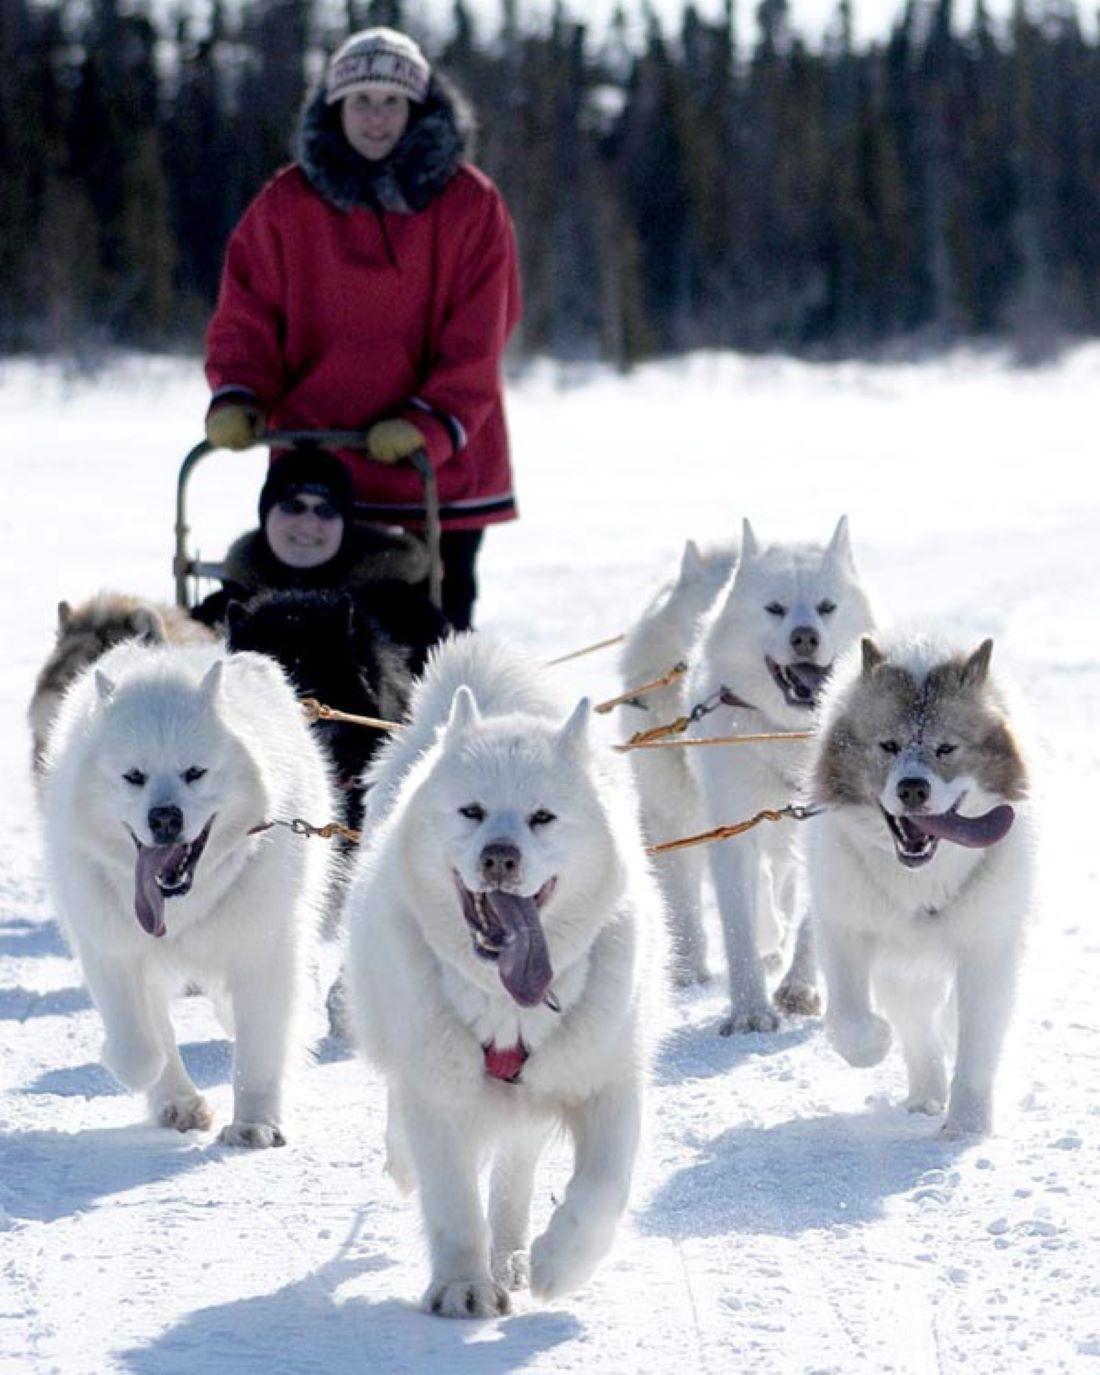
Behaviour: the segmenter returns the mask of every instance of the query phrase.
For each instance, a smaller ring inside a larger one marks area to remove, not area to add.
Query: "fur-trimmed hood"
[[[428,574],[428,555],[425,547],[418,539],[405,533],[376,532],[353,528],[347,534],[336,557],[318,568],[293,569],[274,559],[261,530],[257,528],[240,536],[230,547],[225,558],[223,580],[252,594],[269,589],[290,590],[335,589],[352,591],[372,583],[389,580],[411,583],[421,582]]]
[[[327,106],[323,86],[304,107],[292,152],[308,181],[318,193],[337,208],[347,211],[362,207],[410,214],[422,210],[443,190],[465,158],[471,155],[474,130],[474,116],[466,101],[446,79],[434,73],[424,103],[411,105],[409,124],[389,157],[374,163],[360,156],[347,142],[341,126],[340,102]]]

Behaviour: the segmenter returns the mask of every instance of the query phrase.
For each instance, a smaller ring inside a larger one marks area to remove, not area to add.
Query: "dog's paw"
[[[827,1028],[829,1040],[838,1053],[853,1067],[870,1067],[880,1063],[885,1056],[891,1044],[891,1029],[887,1020],[870,1013],[867,1017],[835,1019],[829,1023]]]
[[[962,1105],[952,1102],[949,1106],[947,1117],[941,1129],[941,1135],[947,1139],[977,1138],[989,1135],[992,1129],[992,1114],[988,1104],[966,1104]]]
[[[154,1115],[156,1123],[161,1127],[174,1129],[182,1133],[190,1131],[209,1131],[213,1124],[213,1113],[205,1099],[198,1094],[177,1099],[173,1099],[154,1105]]]
[[[799,981],[786,979],[776,988],[773,998],[776,1008],[789,1015],[820,1016],[822,1009],[822,1003],[819,991],[812,985]]]
[[[510,1291],[515,1292],[529,1288],[531,1282],[530,1275],[531,1267],[529,1253],[523,1250],[493,1254],[491,1265],[491,1269],[494,1280]]]
[[[157,1082],[164,1070],[166,1058],[160,1046],[129,1042],[110,1036],[104,1042],[101,1055],[103,1064],[127,1087],[136,1091],[148,1090]]]
[[[530,1258],[530,1286],[532,1294],[540,1300],[551,1300],[577,1289],[589,1279],[610,1242],[610,1236],[596,1233],[585,1227],[572,1215],[564,1215],[560,1207],[546,1231],[532,1243]]]
[[[942,1101],[933,1097],[916,1094],[911,1094],[903,1102],[903,1106],[908,1113],[916,1115],[939,1116],[943,1114],[945,1105]]]
[[[720,1035],[727,1037],[734,1035],[753,1033],[773,1033],[779,1028],[779,1016],[773,1008],[765,1003],[758,1006],[751,1007],[733,1012],[719,1026]]]
[[[286,1146],[286,1139],[278,1125],[260,1122],[256,1123],[235,1121],[223,1127],[218,1138],[219,1144],[227,1146],[260,1149]]]
[[[424,1297],[423,1304],[426,1311],[440,1316],[458,1318],[489,1318],[507,1315],[511,1310],[511,1301],[507,1290],[499,1283],[487,1280],[450,1280],[432,1283]]]

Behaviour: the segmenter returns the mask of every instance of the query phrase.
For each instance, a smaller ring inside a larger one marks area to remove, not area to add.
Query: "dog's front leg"
[[[473,1117],[452,1118],[439,1103],[426,1101],[416,1092],[403,1089],[400,1095],[407,1142],[414,1162],[431,1259],[431,1280],[423,1300],[426,1310],[444,1316],[465,1318],[489,1317],[509,1313],[511,1305],[507,1289],[493,1279],[490,1268],[489,1235],[478,1188],[479,1137]]]
[[[870,977],[875,945],[870,936],[833,921],[822,920],[817,927],[819,951],[827,989],[827,1001],[825,1022],[828,1038],[840,1055],[850,1064],[857,1067],[873,1066],[883,1060],[891,1041],[891,1031],[888,1021],[872,1012],[870,998]]]
[[[162,1073],[148,1093],[148,1103],[151,1117],[158,1125],[184,1132],[191,1130],[209,1131],[213,1121],[211,1109],[188,1075],[181,1059],[169,1011],[167,993],[161,984],[150,981],[148,998],[151,1014],[162,1044],[165,1056],[165,1065]]]
[[[79,952],[86,982],[103,1021],[106,1033],[102,1054],[103,1063],[129,1088],[140,1091],[150,1090],[165,1069],[166,1055],[150,1005],[148,985],[149,972],[142,960],[115,960],[97,950],[81,945]]]
[[[528,1228],[535,1169],[547,1135],[546,1129],[527,1127],[510,1135],[499,1144],[492,1171],[489,1204],[489,1218],[491,1237],[491,1262],[494,1278],[511,1290],[523,1289],[529,1283]]]
[[[295,953],[289,942],[272,941],[262,961],[254,958],[231,969],[228,980],[236,1035],[233,1071],[234,1097],[234,1120],[221,1130],[219,1141],[226,1145],[262,1148],[287,1144],[281,1127],[283,1086],[289,1060],[299,998],[298,976]]]
[[[946,1120],[943,1129],[946,1136],[983,1135],[991,1131],[993,1083],[1014,1001],[1017,954],[1016,943],[1009,941],[992,948],[981,947],[964,950],[959,957],[956,980],[958,1012],[958,1046]]]
[[[627,1204],[640,1130],[640,1094],[638,1084],[630,1082],[607,1087],[566,1114],[575,1142],[574,1172],[561,1203],[555,1211],[545,1232],[534,1243],[531,1250],[531,1288],[537,1298],[553,1298],[583,1285],[610,1247],[615,1228]]]
[[[720,1029],[723,1035],[746,1032],[770,1032],[778,1028],[778,1016],[768,1000],[764,971],[757,944],[758,873],[761,858],[758,844],[750,835],[711,845],[710,862],[727,955],[730,995],[730,1015]]]

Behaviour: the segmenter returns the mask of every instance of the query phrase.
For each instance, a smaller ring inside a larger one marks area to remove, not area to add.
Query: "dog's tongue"
[[[498,959],[498,973],[509,994],[522,1006],[533,1007],[541,1004],[553,979],[553,972],[536,902],[533,897],[521,897],[499,890],[486,893],[486,900],[507,934]]]
[[[157,846],[139,846],[135,874],[135,912],[140,925],[149,934],[158,937],[165,935],[164,910],[165,896],[157,881],[158,876],[179,866],[189,847],[185,844]]]
[[[1014,821],[1014,809],[1007,804],[1000,804],[980,817],[967,817],[951,811],[936,815],[907,816],[907,820],[916,828],[926,834],[972,848],[985,848],[998,842],[1006,836]]]

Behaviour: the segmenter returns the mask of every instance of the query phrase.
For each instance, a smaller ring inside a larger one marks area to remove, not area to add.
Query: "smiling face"
[[[408,98],[387,90],[367,88],[350,94],[341,104],[341,121],[344,134],[351,147],[368,161],[380,161],[390,154],[407,127],[410,108]]]
[[[336,556],[343,539],[345,523],[332,501],[318,494],[302,493],[289,497],[273,506],[267,515],[264,525],[265,535],[272,552],[279,561],[292,568],[307,569],[325,564]]]

